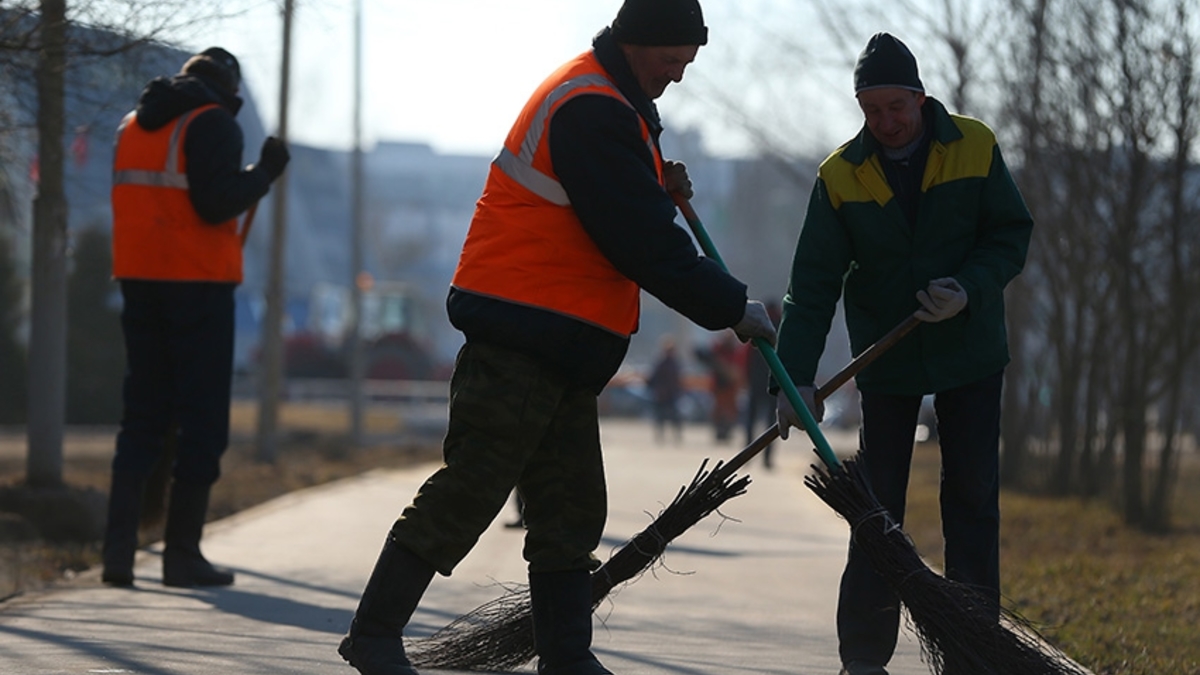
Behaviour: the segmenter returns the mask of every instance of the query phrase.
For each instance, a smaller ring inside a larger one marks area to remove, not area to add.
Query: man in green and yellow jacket
[[[872,37],[855,66],[855,90],[866,123],[858,136],[835,151],[820,167],[795,254],[778,337],[779,356],[818,421],[824,412],[813,400],[813,382],[839,296],[843,298],[852,351],[857,355],[913,313],[924,323],[856,377],[862,405],[861,449],[874,492],[897,521],[902,523],[915,429],[923,396],[933,394],[943,461],[941,500],[947,576],[980,589],[999,606],[999,422],[1003,371],[1009,359],[1004,314],[1004,287],[1023,269],[1033,221],[1005,164],[993,132],[979,120],[948,113],[941,103],[925,95],[914,57],[904,44],[885,32]],[[839,649],[845,675],[883,675],[895,648],[900,615],[899,600],[852,542],[840,592],[838,614]],[[782,436],[801,423],[785,397],[778,396],[778,415]]]

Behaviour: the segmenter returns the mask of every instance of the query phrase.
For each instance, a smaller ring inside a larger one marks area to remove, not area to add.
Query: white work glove
[[[931,280],[927,289],[917,292],[916,296],[922,307],[915,312],[915,316],[922,321],[934,323],[946,320],[960,313],[967,306],[967,293],[954,278],[949,277]]]
[[[663,164],[663,173],[666,190],[670,193],[678,193],[683,197],[689,199],[694,195],[691,181],[687,173],[686,166],[681,162],[666,160]]]
[[[762,302],[752,300],[748,300],[743,316],[739,322],[732,327],[739,340],[744,343],[754,338],[763,338],[773,347],[776,343],[777,335],[775,326]]]
[[[790,427],[805,429],[804,425],[798,413],[793,407],[785,392],[781,389],[777,394],[777,408],[776,415],[780,438],[786,440],[788,436]],[[812,414],[815,421],[820,422],[823,418],[824,409],[823,404],[815,401],[816,388],[812,386],[796,387],[801,398]]]

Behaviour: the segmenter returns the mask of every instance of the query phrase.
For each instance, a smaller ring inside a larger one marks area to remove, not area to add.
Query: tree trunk
[[[1029,376],[1029,368],[1024,336],[1031,329],[1029,311],[1031,302],[1029,290],[1022,277],[1018,276],[1009,287],[1007,295],[1015,300],[1007,304],[1007,314],[1011,361],[1005,372],[1002,406],[1001,433],[1002,437],[1001,478],[1003,485],[1017,488],[1024,484],[1024,473],[1028,449],[1029,430],[1028,422],[1032,399],[1027,396]]]
[[[1099,423],[1101,403],[1103,399],[1104,384],[1106,380],[1102,373],[1104,360],[1098,357],[1098,351],[1094,348],[1087,351],[1090,356],[1086,381],[1086,386],[1083,435],[1079,461],[1080,483],[1080,494],[1086,498],[1097,497],[1101,488],[1100,468],[1099,464],[1103,459],[1097,459],[1097,436],[1100,431]],[[1099,331],[1095,331],[1092,338],[1093,348],[1099,340]]]
[[[273,200],[273,220],[266,303],[266,313],[261,331],[262,361],[260,365],[259,394],[260,399],[257,434],[257,460],[264,463],[274,463],[278,456],[278,407],[281,395],[285,364],[282,328],[286,296],[285,272],[288,177],[286,172],[275,181]],[[286,142],[288,135],[288,111],[293,0],[285,0],[283,19],[283,46],[281,68],[279,138]]]
[[[27,484],[37,487],[60,487],[63,483],[63,431],[65,415],[67,206],[64,189],[64,105],[66,54],[66,0],[42,0],[41,8],[40,44],[36,76],[38,95],[38,191],[34,203],[31,312],[29,348]]]
[[[1130,391],[1126,392],[1122,407],[1122,425],[1124,445],[1123,485],[1124,519],[1127,524],[1141,527],[1145,521],[1145,509],[1143,479],[1143,468],[1146,443],[1147,425],[1145,417],[1145,401],[1140,391],[1136,391],[1134,387],[1130,387]]]
[[[1153,532],[1168,532],[1171,526],[1171,505],[1176,464],[1176,435],[1180,413],[1181,381],[1173,383],[1166,408],[1160,417],[1160,427],[1165,432],[1159,454],[1159,459],[1152,490],[1148,498],[1147,510],[1145,516],[1145,528]]]

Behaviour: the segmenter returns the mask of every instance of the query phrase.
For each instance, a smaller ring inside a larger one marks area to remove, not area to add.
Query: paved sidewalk
[[[434,467],[430,465],[402,471],[381,471],[288,495],[209,526],[203,543],[207,557],[238,572],[236,586],[204,590],[163,588],[157,548],[140,555],[135,590],[105,588],[93,569],[69,588],[20,598],[0,606],[0,673],[27,675],[91,674],[190,675],[293,673],[353,674],[335,652],[390,523]],[[669,546],[664,567],[616,591],[599,610],[594,647],[601,660],[617,675],[740,673],[759,675],[837,674],[833,616],[847,538],[847,525],[803,486],[801,477],[813,457],[804,438],[776,446],[776,468],[768,473],[757,460],[747,467],[754,480],[746,494],[729,501],[721,511],[735,521],[711,515]],[[606,420],[603,426],[611,506],[602,557],[647,525],[695,472],[703,459],[731,458],[740,447],[713,444],[708,428],[689,427],[684,445],[654,445],[648,423]],[[512,511],[504,511],[452,577],[435,579],[410,628],[413,635],[427,634],[503,592],[496,584],[525,581],[521,531],[503,528]],[[905,632],[890,670],[895,675],[926,675],[914,636]],[[834,448],[854,441],[833,435]]]

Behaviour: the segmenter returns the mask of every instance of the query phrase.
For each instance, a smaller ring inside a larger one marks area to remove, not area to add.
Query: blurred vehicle
[[[427,327],[423,305],[413,286],[398,282],[376,282],[365,276],[360,283],[362,290],[362,314],[360,329],[366,379],[402,380],[444,379],[449,369],[438,364],[426,342]],[[350,375],[351,296],[349,288],[331,284],[317,284],[311,292],[303,328],[287,335],[284,340],[286,375],[293,378],[344,378]]]
[[[598,408],[600,416],[629,417],[650,419],[653,411],[653,399],[643,376],[639,373],[631,371],[620,371],[608,384],[598,397]],[[684,377],[684,390],[679,400],[680,413],[683,420],[687,422],[705,422],[709,421],[712,404],[712,396],[707,390],[706,378]]]

